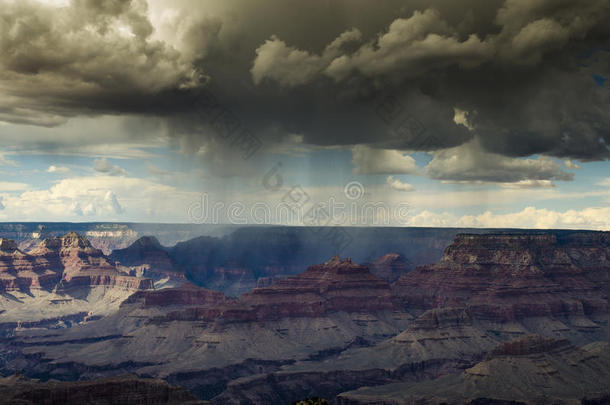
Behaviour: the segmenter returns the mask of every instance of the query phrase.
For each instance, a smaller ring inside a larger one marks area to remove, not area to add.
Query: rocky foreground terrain
[[[62,243],[79,252],[58,255],[62,269],[59,285],[69,284],[87,272],[106,274],[113,270],[135,280],[148,280],[137,275],[157,276],[149,288],[128,288],[129,284],[112,282],[104,291],[121,287],[124,293],[114,309],[89,320],[51,329],[44,324],[15,327],[0,342],[0,374],[21,374],[41,380],[91,380],[131,373],[139,377],[160,379],[190,391],[196,398],[216,404],[288,404],[304,398],[320,397],[339,404],[471,403],[607,403],[610,390],[604,382],[610,380],[610,366],[608,362],[610,261],[610,233],[569,231],[457,235],[436,264],[413,267],[411,259],[390,249],[365,266],[337,256],[291,276],[284,271],[295,261],[285,260],[282,271],[258,283],[259,287],[236,297],[190,283],[199,281],[186,272],[180,284],[159,284],[160,276],[179,279],[184,263],[210,257],[215,241],[208,238],[168,251],[152,239],[142,240],[126,250],[116,251],[109,258],[97,253],[83,240]],[[56,241],[18,255],[9,242],[4,249],[15,258],[3,261],[7,278],[20,279],[20,263],[55,260]],[[211,247],[179,261],[173,252],[188,252],[195,246]],[[29,292],[47,284],[44,277],[38,277],[38,284],[30,282]],[[26,270],[44,276],[48,265]],[[211,271],[206,261],[200,261],[200,270]],[[2,295],[16,293],[14,283]],[[232,258],[243,265],[244,256]]]
[[[162,380],[142,379],[130,375],[86,381],[72,382],[46,381],[32,380],[20,375],[14,375],[6,378],[0,378],[0,400],[2,404],[37,405],[88,404],[93,403],[101,405],[155,405],[160,404],[178,405],[182,404],[197,405],[205,405],[209,402],[199,400],[186,390],[182,388],[171,386]]]
[[[537,404],[597,404],[609,402],[608,383],[610,379],[610,343],[596,343],[577,348],[567,340],[545,339],[537,335],[530,335],[500,345],[489,353],[485,359],[462,372],[419,383],[398,383],[362,388],[341,394],[337,397],[337,404],[342,405],[381,404],[463,404],[486,403]]]

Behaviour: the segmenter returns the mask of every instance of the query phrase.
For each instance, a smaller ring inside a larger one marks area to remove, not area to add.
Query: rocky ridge
[[[364,263],[369,268],[371,272],[380,278],[389,282],[394,282],[404,274],[408,273],[412,269],[407,260],[401,253],[389,253],[379,257],[370,263]]]
[[[87,239],[73,232],[71,232],[61,237],[55,237],[43,240],[40,244],[29,252],[25,253],[19,250],[15,242],[11,240],[0,239],[0,274],[1,288],[6,291],[30,289],[30,288],[50,290],[56,288],[64,289],[80,286],[109,286],[135,290],[153,288],[149,279],[132,277],[121,272],[110,259],[105,256],[101,250],[94,248]]]
[[[49,268],[47,261],[43,258],[38,257],[26,254],[17,248],[17,244],[12,240],[4,239],[0,239],[0,291],[26,290],[31,288],[40,289],[50,289],[60,280],[61,274],[55,269]]]
[[[0,334],[10,333],[16,327],[26,327],[24,325],[57,327],[91,319],[118,309],[120,302],[136,291],[154,288],[151,279],[132,276],[104,255],[102,251],[93,247],[87,239],[75,233],[71,232],[63,236],[48,238],[28,252],[21,252],[13,240],[0,239],[0,308],[3,317],[0,321]]]
[[[610,389],[607,383],[610,379],[610,343],[596,343],[578,349],[565,340],[546,339],[536,335],[530,335],[502,344],[489,355],[486,359],[459,373],[416,384],[410,383],[396,383],[364,388],[340,394],[335,402],[341,405],[382,404],[445,404],[450,405],[479,403],[494,404],[556,404],[607,403],[610,398]]]
[[[169,255],[166,248],[153,236],[145,236],[140,238],[126,248],[114,250],[109,257],[118,265],[128,268],[128,274],[135,276],[149,278],[153,280],[156,288],[163,287],[176,287],[186,282],[186,278],[183,272],[178,271],[176,265]]]
[[[433,265],[422,266],[403,276],[393,286],[393,293],[399,303],[413,309],[426,309],[449,306],[465,306],[475,317],[500,322],[509,322],[530,317],[566,317],[583,318],[608,313],[608,295],[604,288],[607,284],[610,265],[610,246],[605,239],[596,234],[573,237],[569,240],[559,241],[555,234],[503,235],[457,235],[453,244],[447,247],[440,262]]]
[[[391,292],[389,284],[370,273],[367,267],[355,264],[348,258],[344,261],[335,255],[331,260],[319,265],[310,266],[306,271],[296,276],[279,279],[269,287],[256,288],[251,292],[242,296],[241,301],[254,309],[259,320],[301,316],[318,317],[330,312],[374,312],[392,310]]]

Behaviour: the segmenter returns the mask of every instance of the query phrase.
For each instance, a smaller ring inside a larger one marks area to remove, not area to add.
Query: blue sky
[[[140,142],[122,144],[124,155],[111,147],[105,152],[103,145],[90,145],[80,150],[70,150],[69,137],[66,145],[58,144],[53,153],[31,153],[13,138],[5,135],[0,169],[3,177],[0,187],[3,208],[0,212],[0,220],[11,221],[97,221],[194,222],[199,219],[189,217],[189,207],[205,193],[209,204],[241,202],[249,210],[256,204],[266,204],[273,208],[293,186],[299,186],[309,194],[312,202],[327,202],[330,197],[349,204],[355,201],[345,198],[345,185],[355,181],[363,187],[364,195],[355,202],[359,204],[383,202],[389,208],[402,204],[408,205],[408,215],[385,222],[371,217],[361,217],[357,225],[478,226],[504,226],[504,221],[513,221],[515,227],[574,227],[605,229],[610,221],[606,214],[610,199],[610,162],[580,162],[551,159],[564,170],[575,175],[571,181],[553,180],[541,186],[506,182],[458,182],[433,179],[425,171],[434,157],[433,153],[401,151],[398,155],[413,158],[408,174],[394,173],[375,173],[375,167],[368,167],[368,172],[359,171],[353,148],[333,147],[313,147],[295,143],[284,145],[269,152],[261,148],[257,162],[240,162],[246,169],[237,175],[217,176],[212,165],[196,153],[181,150],[168,139],[154,147],[143,147]],[[261,183],[264,177],[276,165],[283,185],[279,190],[269,190]],[[29,127],[5,123],[1,128],[4,134],[28,134]],[[410,185],[408,190],[395,189],[388,184],[388,176],[404,185]],[[62,126],[49,129],[34,128],[34,132],[61,132]],[[280,219],[270,216],[265,222],[286,223]],[[244,214],[247,223],[259,223],[249,215]],[[106,117],[102,121],[123,119],[119,117]],[[109,125],[114,131],[121,125]],[[87,125],[95,126],[97,118]],[[231,222],[224,217],[218,221]],[[533,156],[519,160],[540,158]],[[488,218],[478,217],[490,213]]]

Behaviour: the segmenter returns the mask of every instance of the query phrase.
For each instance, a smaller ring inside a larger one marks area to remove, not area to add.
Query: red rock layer
[[[394,282],[401,276],[410,271],[410,267],[406,259],[400,253],[389,253],[378,258],[368,265],[371,272],[380,278],[389,282]]]
[[[46,267],[45,261],[24,253],[18,249],[16,243],[12,240],[0,239],[0,291],[8,291],[34,288],[35,289],[50,289],[59,281],[61,274]]]
[[[393,309],[390,285],[386,282],[371,274],[366,267],[353,263],[348,259],[342,262],[337,256],[326,263],[309,267],[306,271],[296,276],[278,279],[270,287],[256,288],[250,293],[245,294],[239,299],[227,299],[221,293],[190,285],[183,287],[135,293],[124,304],[143,302],[145,306],[160,306],[177,305],[194,307],[180,309],[169,314],[166,318],[172,319],[210,321],[218,319],[228,322],[254,322],[291,317],[320,317],[332,312],[375,312]]]
[[[127,290],[144,290],[153,289],[154,285],[152,280],[147,278],[140,278],[119,274],[115,271],[101,271],[90,270],[84,271],[70,277],[69,281],[63,283],[63,288],[69,288],[83,286],[96,286],[115,287]]]
[[[273,319],[287,317],[309,316],[313,317],[323,315],[329,312],[343,311],[348,312],[371,312],[392,309],[391,294],[389,284],[370,273],[367,267],[352,263],[350,259],[341,261],[337,256],[326,263],[309,267],[306,271],[296,276],[278,279],[272,286],[254,289],[251,293],[243,295],[240,301],[244,304],[252,308],[256,319]]]
[[[0,239],[0,288],[4,290],[52,289],[59,285],[65,288],[84,286],[101,286],[118,287],[131,290],[135,290],[153,288],[152,280],[132,277],[119,271],[111,260],[105,257],[101,251],[93,247],[87,239],[72,232],[64,236],[45,239],[38,246],[28,253],[21,252],[12,240]]]
[[[401,277],[393,286],[393,292],[399,304],[412,308],[426,309],[451,306],[467,306],[473,316],[500,321],[506,321],[536,316],[586,315],[594,313],[604,313],[608,311],[608,299],[602,288],[610,268],[610,249],[603,239],[566,239],[561,241],[553,234],[499,234],[495,235],[457,235],[453,244],[446,249],[443,257],[438,264],[423,266]]]
[[[176,288],[168,288],[159,290],[141,291],[132,294],[123,304],[129,304],[141,302],[143,306],[148,307],[159,306],[157,307],[174,306],[202,306],[209,307],[220,306],[226,303],[226,296],[221,292],[202,288],[189,283],[187,283]]]
[[[61,237],[55,237],[43,240],[36,248],[29,252],[31,255],[40,256],[48,260],[50,264],[57,264],[58,260],[63,268],[63,278],[69,281],[73,274],[83,271],[93,270],[98,271],[105,270],[112,271],[116,271],[114,264],[106,258],[101,250],[94,248],[88,240],[74,232],[71,232]]]

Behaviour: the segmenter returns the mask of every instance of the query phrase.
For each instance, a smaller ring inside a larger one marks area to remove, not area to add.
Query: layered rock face
[[[49,258],[49,263],[60,262],[64,269],[64,273],[69,274],[92,268],[105,269],[113,269],[114,267],[107,259],[101,250],[94,248],[88,240],[75,232],[71,232],[63,236],[45,239],[36,247],[29,252],[31,255]]]
[[[417,384],[409,383],[398,383],[358,389],[339,395],[336,402],[341,405],[380,404],[474,404],[568,404],[583,403],[598,404],[607,403],[610,396],[610,387],[607,383],[610,379],[610,345],[606,343],[596,343],[578,349],[565,340],[546,339],[535,335],[526,336],[499,346],[484,360],[460,373]]]
[[[256,288],[250,293],[243,295],[241,301],[255,310],[257,319],[272,319],[276,318],[305,316],[312,317],[321,316],[330,312],[356,312],[360,311],[369,313],[393,309],[389,284],[370,273],[367,267],[355,264],[348,258],[343,262],[337,255],[330,260],[322,264],[309,267],[306,271],[296,276],[280,279],[268,287]]]
[[[145,236],[140,238],[126,248],[113,251],[109,257],[119,265],[127,267],[129,274],[152,279],[159,286],[177,286],[187,281],[184,273],[177,271],[176,266],[166,250],[154,236]]]
[[[355,264],[350,259],[342,260],[337,256],[322,264],[312,266],[299,275],[279,279],[270,286],[256,288],[249,293],[242,295],[240,299],[226,299],[223,293],[187,284],[178,288],[139,292],[129,298],[124,305],[142,302],[147,306],[200,306],[205,307],[206,320],[210,321],[217,318],[225,322],[240,321],[259,322],[286,318],[321,317],[334,312],[352,312],[373,313],[393,310],[390,285],[369,272],[367,267]],[[196,310],[188,309],[181,315],[173,313],[173,318],[188,319],[189,314],[195,316],[192,320],[203,320]],[[210,306],[215,306],[215,311],[208,311]],[[213,319],[209,317],[210,313],[214,315]]]
[[[389,253],[378,258],[367,265],[372,273],[380,278],[389,282],[393,282],[411,270],[408,262],[404,256],[399,253]]]
[[[37,247],[26,253],[19,250],[15,242],[4,239],[0,240],[0,291],[4,292],[0,298],[0,335],[11,334],[16,329],[32,327],[59,328],[90,320],[117,310],[121,302],[134,292],[153,288],[152,279],[132,276],[118,267],[99,250],[93,247],[87,239],[75,233],[68,233],[67,235],[45,239]]]
[[[174,387],[161,380],[149,379],[142,379],[132,376],[117,377],[78,382],[44,382],[28,379],[22,376],[15,375],[7,378],[0,378],[0,394],[3,403],[29,405],[100,404],[128,405],[137,404],[145,405],[162,404],[199,404],[203,405],[207,403],[199,400],[184,388]]]
[[[602,287],[608,283],[610,249],[605,234],[592,234],[559,240],[554,234],[500,234],[496,235],[458,235],[446,250],[442,259],[438,264],[420,267],[400,278],[393,286],[394,294],[400,304],[413,309],[424,309],[449,306],[465,306],[478,318],[504,322],[538,316],[585,316],[608,313],[608,298]]]
[[[394,337],[375,343],[356,338],[349,346],[335,350],[328,350],[324,354],[286,365],[278,372],[253,376],[232,381],[223,394],[213,399],[213,404],[242,404],[289,403],[297,398],[316,395],[331,399],[343,392],[365,386],[373,386],[406,381],[420,381],[460,371],[482,357],[480,352],[493,349],[499,343],[480,329],[464,309],[445,308],[428,311],[411,322],[408,328]]]
[[[363,266],[335,257],[296,276],[277,277],[237,299],[191,285],[162,290],[137,292],[124,302],[119,311],[97,321],[58,331],[28,331],[16,333],[10,340],[2,373],[27,370],[31,376],[81,379],[127,372],[162,378],[185,387],[216,404],[251,404],[286,403],[315,395],[348,404],[380,403],[397,404],[412,395],[423,403],[434,403],[434,392],[442,392],[442,403],[468,403],[483,397],[482,403],[499,403],[502,399],[527,402],[504,391],[498,400],[496,383],[514,387],[523,385],[526,398],[542,386],[544,395],[575,401],[591,394],[607,380],[602,343],[578,350],[562,339],[567,338],[577,345],[610,338],[607,305],[608,241],[604,233],[559,232],[542,234],[528,232],[516,234],[458,236],[438,264],[420,267],[402,276],[393,286],[376,276]],[[404,386],[426,386],[428,380],[451,377],[457,380],[443,380],[450,391],[437,386],[416,392]],[[559,380],[573,378],[572,368],[584,376],[563,392]],[[545,338],[530,338],[498,346],[503,341],[538,332]],[[586,387],[581,397],[573,396],[578,383]],[[201,252],[202,268],[214,263],[202,261],[211,251]],[[347,392],[365,386],[377,391]],[[378,263],[394,263],[394,259],[389,255]],[[401,384],[396,391],[387,383]],[[524,378],[518,379],[522,367]]]
[[[35,289],[51,289],[58,282],[61,277],[61,270],[53,267],[49,268],[46,262],[37,257],[26,254],[19,250],[16,243],[12,240],[4,239],[0,239],[0,291],[10,291],[34,288]]]
[[[147,279],[132,277],[119,271],[111,260],[106,257],[101,250],[94,248],[88,240],[73,231],[61,237],[55,237],[44,240],[28,254],[38,259],[50,268],[61,274],[62,288],[85,286],[101,286],[116,287],[135,290],[153,288],[151,280]]]
[[[216,307],[224,305],[227,301],[225,296],[222,292],[201,288],[190,283],[186,283],[176,288],[169,288],[157,290],[139,291],[131,295],[128,299],[124,301],[123,305],[139,303],[144,307],[163,307],[176,306],[180,307],[187,306],[207,306]]]

